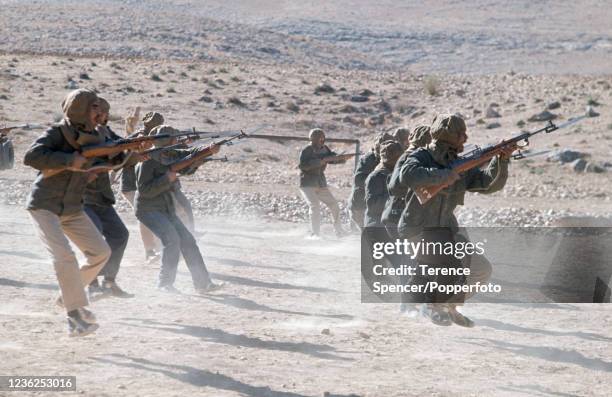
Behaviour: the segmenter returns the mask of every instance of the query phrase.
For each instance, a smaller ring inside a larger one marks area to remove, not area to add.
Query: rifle
[[[6,127],[4,127],[0,128],[0,136],[5,136],[11,131],[14,129],[40,129],[45,128],[45,126],[40,124],[31,124],[27,123],[25,124],[17,125]]]
[[[119,140],[111,141],[96,145],[88,145],[81,147],[81,155],[88,158],[111,156],[115,155],[127,150],[140,152],[145,149],[142,149],[143,145],[150,144],[160,140],[169,140],[174,136],[167,134],[160,134],[162,135],[145,136],[130,138],[124,138]]]
[[[168,165],[171,172],[177,172],[189,167],[197,163],[204,161],[208,157],[212,156],[214,146],[228,145],[232,144],[232,141],[244,138],[249,136],[242,131],[240,133],[231,137],[220,140],[209,145],[203,147],[196,152],[189,155],[182,159],[176,161]]]
[[[14,129],[24,128],[28,128],[31,126],[27,124],[22,124],[24,125],[17,125],[13,126],[5,127],[0,128],[0,136],[5,136]]]
[[[520,150],[528,146],[530,137],[542,132],[547,134],[559,129],[575,123],[587,116],[579,116],[581,117],[571,118],[566,122],[558,126],[551,121],[544,127],[532,132],[524,132],[516,136],[496,144],[487,146],[483,148],[477,147],[449,164],[449,168],[459,174],[482,166],[501,153],[511,147],[518,146],[519,152],[511,157],[518,160],[526,157]],[[414,191],[420,204],[426,203],[442,190],[449,185],[443,182],[443,184],[418,187],[414,189]],[[520,141],[524,144],[519,145]]]
[[[126,138],[118,140],[106,142],[102,144],[82,146],[80,154],[84,157],[90,159],[98,157],[113,156],[127,150],[143,153],[143,144],[152,143],[158,140],[167,140],[173,137],[168,134],[149,136],[131,138]],[[107,163],[100,164],[87,168],[81,168],[67,167],[59,169],[46,169],[42,171],[44,177],[50,177],[58,174],[64,171],[83,172],[90,172],[97,173],[117,170],[123,167],[127,162],[130,156],[128,155],[122,163],[114,165]]]
[[[183,149],[187,147],[194,137],[187,135],[188,136],[180,135],[183,139],[178,139],[176,143],[171,145],[153,148],[140,152],[140,154],[146,157],[151,158],[150,154],[151,155],[175,149]],[[218,136],[215,136],[211,138],[218,138]],[[177,136],[172,136],[175,137]]]

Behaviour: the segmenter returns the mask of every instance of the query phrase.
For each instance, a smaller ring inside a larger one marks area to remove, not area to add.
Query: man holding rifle
[[[102,143],[103,139],[95,129],[100,111],[98,98],[94,91],[83,89],[79,89],[69,93],[62,103],[63,119],[61,123],[50,128],[34,142],[25,154],[24,163],[40,171],[33,185],[27,201],[27,207],[35,227],[41,239],[51,256],[60,287],[63,304],[66,310],[70,336],[83,336],[95,331],[98,327],[95,316],[84,307],[89,304],[84,287],[94,280],[111,255],[111,250],[108,245],[91,220],[83,211],[82,199],[87,183],[92,180],[90,173],[77,171],[89,161],[78,152],[82,145]],[[69,244],[69,238],[86,256],[87,264],[80,268],[76,257]]]
[[[102,234],[111,249],[111,255],[108,261],[100,273],[105,278],[100,286],[96,277],[89,286],[90,298],[99,293],[127,299],[134,296],[122,290],[116,283],[116,279],[124,252],[128,242],[129,234],[128,230],[114,209],[115,199],[108,172],[98,173],[97,178],[88,184],[84,196],[84,211],[91,219]],[[108,124],[110,105],[105,99],[99,98],[100,111],[99,124],[95,129],[108,142],[122,139],[111,130]],[[121,153],[111,158],[105,157],[109,161],[123,161],[126,154]]]
[[[405,206],[400,218],[398,228],[399,236],[408,240],[431,242],[452,242],[463,241],[467,239],[458,233],[458,224],[454,214],[455,207],[463,205],[466,192],[492,193],[501,190],[507,181],[509,157],[517,147],[515,143],[502,146],[490,160],[488,164],[482,164],[485,168],[473,167],[460,174],[452,167],[467,140],[465,121],[457,115],[441,114],[434,119],[430,131],[432,142],[425,148],[418,149],[410,154],[403,163],[399,162],[399,182],[407,187]],[[474,326],[472,321],[458,312],[456,306],[469,296],[461,296],[436,292],[414,293],[412,300],[418,303],[425,303],[421,308],[421,313],[437,325],[449,325],[453,323],[468,327]],[[451,256],[419,255],[416,261],[430,267],[470,267],[470,275],[465,282],[461,277],[445,276],[433,280],[429,277],[418,273],[410,279],[412,285],[426,285],[428,281],[436,281],[443,285],[469,284],[486,281],[492,272],[487,261],[475,261],[467,266]],[[442,190],[434,195],[425,195],[427,191],[434,191],[434,187]]]
[[[136,183],[136,175],[135,173],[136,161],[130,161],[124,168],[121,175],[120,189],[124,197],[134,209],[134,200],[137,188]],[[145,251],[145,258],[146,262],[155,261],[160,257],[158,253],[160,244],[151,231],[141,222],[139,224],[141,237]],[[140,130],[134,135],[139,136],[148,136],[152,129],[163,124],[164,120],[163,116],[159,113],[155,112],[148,112],[142,119],[144,128]]]
[[[317,128],[310,130],[309,137],[311,143],[301,151],[299,163],[300,175],[300,189],[304,198],[308,202],[312,237],[318,238],[320,235],[320,202],[326,203],[332,214],[334,228],[337,236],[340,237],[345,234],[341,226],[340,219],[340,210],[337,201],[328,188],[324,172],[328,164],[341,164],[355,154],[338,154],[332,151],[325,143],[325,135],[322,129]]]
[[[194,286],[198,293],[207,293],[220,288],[211,279],[196,241],[192,234],[175,213],[175,201],[173,197],[173,190],[178,177],[177,173],[187,173],[202,164],[205,159],[219,152],[220,146],[234,138],[230,138],[204,147],[182,151],[183,158],[169,164],[157,156],[137,165],[136,170],[137,191],[135,199],[136,216],[144,224],[161,240],[163,246],[162,251],[162,261],[157,288],[169,292],[177,292],[173,285],[176,277],[178,263],[181,252],[191,274]],[[165,126],[156,128],[152,133],[162,134],[172,128]]]

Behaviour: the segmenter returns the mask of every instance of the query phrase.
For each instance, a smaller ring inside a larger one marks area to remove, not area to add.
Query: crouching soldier
[[[100,273],[104,278],[102,284],[98,283],[97,277],[93,280],[89,287],[90,296],[100,295],[109,295],[122,298],[129,298],[134,296],[122,290],[116,283],[116,279],[128,240],[129,236],[128,230],[113,207],[115,199],[108,172],[98,174],[96,179],[88,184],[84,197],[84,211],[91,219],[102,234],[111,249],[111,254],[110,258]],[[110,105],[105,99],[99,98],[100,111],[99,124],[95,130],[107,141],[122,139],[112,131],[108,125]],[[120,154],[112,159],[105,159],[109,161],[122,161],[124,155]]]
[[[191,274],[194,286],[197,292],[206,293],[218,289],[219,285],[214,283],[211,279],[194,236],[176,215],[173,195],[177,174],[171,170],[169,165],[165,164],[164,158],[160,156],[145,161],[136,166],[137,193],[135,199],[136,217],[145,225],[162,241],[162,261],[157,288],[170,292],[177,292],[173,285],[175,280],[181,252]],[[151,134],[174,134],[176,130],[166,126],[159,126]],[[189,150],[184,150],[182,155],[186,156],[193,152]],[[214,154],[220,150],[220,146],[213,146]],[[174,150],[176,156],[178,150]]]
[[[509,158],[514,148],[510,148],[501,155],[492,159],[484,169],[473,169],[459,176],[450,166],[462,151],[467,139],[465,121],[457,115],[441,114],[434,119],[430,130],[432,141],[430,145],[412,152],[401,166],[399,173],[399,182],[408,186],[406,204],[399,221],[398,230],[400,237],[415,241],[442,243],[465,241],[465,237],[458,234],[458,224],[453,210],[459,205],[463,205],[466,192],[492,193],[501,190],[507,181]],[[413,301],[427,304],[421,306],[421,313],[436,325],[449,325],[453,323],[468,327],[473,326],[473,322],[458,312],[456,306],[470,296],[456,295],[439,292],[425,292],[412,295]],[[485,281],[477,277],[489,278],[490,274],[490,264],[485,261],[474,261],[470,266],[471,277],[464,281],[463,276],[426,276],[419,272],[409,281],[414,285],[425,285],[429,281],[435,281],[442,285],[474,284]],[[434,253],[427,253],[417,256],[418,262],[431,268],[452,267],[464,267],[465,263],[458,260],[453,256],[442,255]],[[419,203],[414,190],[422,187],[442,184],[448,186],[424,204]],[[488,269],[477,269],[476,266],[488,266]]]
[[[64,118],[60,124],[52,127],[34,142],[25,154],[24,163],[40,171],[28,196],[27,207],[35,227],[45,247],[51,256],[61,291],[61,301],[67,312],[70,336],[83,336],[95,331],[98,327],[94,314],[85,308],[89,303],[84,287],[93,281],[109,259],[111,251],[108,245],[91,220],[83,211],[83,195],[90,176],[87,172],[77,171],[83,168],[87,161],[79,152],[81,145],[102,143],[103,140],[95,130],[99,113],[98,99],[94,91],[80,89],[70,92],[62,103],[63,114]],[[69,240],[75,244],[86,257],[87,264],[80,268],[75,255],[70,246]]]
[[[331,150],[325,143],[325,135],[322,129],[316,128],[310,131],[309,136],[311,143],[301,151],[299,163],[300,175],[300,189],[304,198],[308,202],[311,227],[311,232],[313,237],[320,237],[320,202],[325,203],[331,211],[335,232],[338,237],[344,235],[340,220],[340,209],[337,201],[328,188],[324,172],[328,164],[342,164],[352,155],[339,155]]]

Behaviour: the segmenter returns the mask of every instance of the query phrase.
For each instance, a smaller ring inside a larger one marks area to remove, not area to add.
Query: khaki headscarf
[[[418,148],[427,146],[432,140],[430,132],[430,126],[422,125],[418,125],[420,126],[415,127],[410,134],[408,151],[413,151]]]
[[[393,141],[384,141],[380,146],[380,161],[379,166],[383,166],[389,169],[393,169],[397,161],[402,154],[403,153],[403,149],[400,143]]]
[[[158,112],[148,112],[142,119],[144,125],[144,129],[145,135],[150,134],[151,130],[158,126],[163,125],[164,121],[164,117]]]
[[[380,150],[382,143],[389,141],[394,141],[394,136],[386,132],[382,132],[376,137],[374,146],[372,149],[375,153],[377,157],[380,157]]]
[[[465,136],[466,130],[466,126],[464,120],[460,117],[456,115],[446,114],[442,114],[435,117],[430,130],[432,138],[432,142],[426,147],[437,163],[446,166],[457,158],[461,149],[460,143],[462,136]]]
[[[68,94],[61,104],[65,120],[71,125],[80,129],[87,131],[93,131],[95,127],[88,119],[89,112],[92,105],[99,99],[94,91],[87,89],[77,89]]]
[[[458,147],[462,136],[465,136],[466,130],[466,125],[464,121],[460,116],[452,114],[440,114],[435,117],[431,126],[430,133],[433,141],[445,142],[452,147]]]
[[[407,127],[399,127],[392,134],[395,141],[401,144],[409,137],[410,131]]]

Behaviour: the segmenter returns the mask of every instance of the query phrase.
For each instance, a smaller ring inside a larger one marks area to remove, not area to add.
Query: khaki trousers
[[[328,187],[301,187],[300,189],[304,198],[308,202],[311,227],[311,232],[316,235],[319,235],[320,231],[321,216],[320,211],[320,201],[326,204],[330,210],[332,215],[334,227],[337,231],[340,226],[340,216],[339,218],[340,211],[338,203],[334,196],[332,194]]]
[[[159,239],[152,233],[150,229],[145,226],[142,222],[139,222],[140,231],[141,237],[145,251],[146,252],[153,251],[161,251],[161,243]],[[129,192],[122,192],[124,197],[130,204],[134,208],[135,191]]]
[[[82,211],[69,215],[59,216],[47,210],[40,209],[29,211],[40,238],[51,256],[66,310],[71,311],[88,305],[88,300],[83,287],[89,285],[97,276],[111,256],[111,250],[102,235],[88,216]],[[87,264],[80,268],[76,257],[69,243],[69,238],[86,257]]]

